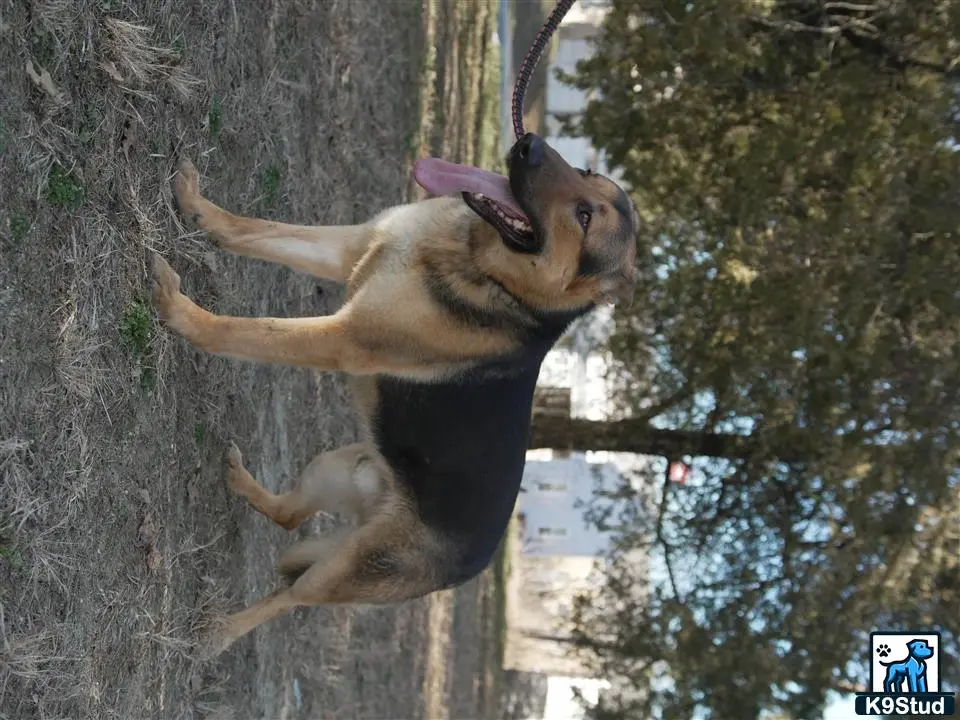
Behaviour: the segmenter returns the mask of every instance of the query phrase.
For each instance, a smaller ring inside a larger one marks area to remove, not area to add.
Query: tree
[[[701,480],[673,489],[650,474],[655,512],[648,512],[635,483],[597,498],[587,517],[620,530],[602,591],[579,602],[572,621],[574,636],[599,673],[638,689],[598,708],[597,717],[690,717],[695,708],[709,718],[749,720],[774,711],[793,718],[817,718],[830,690],[850,691],[865,684],[870,629],[937,626],[944,632],[945,678],[957,687],[960,594],[960,155],[957,151],[960,1],[890,0],[851,3],[828,0],[615,0],[596,51],[568,81],[599,93],[581,117],[568,119],[568,131],[592,137],[630,185],[641,216],[642,279],[632,312],[619,312],[610,345],[618,411],[615,421],[634,424],[620,447],[659,453],[663,437],[684,438],[684,452],[719,456],[694,460]],[[649,588],[634,572],[628,552],[646,548],[664,570]],[[703,449],[720,437],[724,446],[715,452]],[[579,445],[593,432],[581,423]]]

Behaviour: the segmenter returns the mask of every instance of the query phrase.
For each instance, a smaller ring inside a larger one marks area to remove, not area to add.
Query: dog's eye
[[[580,225],[585,232],[588,228],[592,217],[590,212],[586,210],[581,209],[578,213],[577,217]]]

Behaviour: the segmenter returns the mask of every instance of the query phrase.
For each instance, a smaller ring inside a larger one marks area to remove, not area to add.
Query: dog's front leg
[[[917,668],[915,672],[908,672],[907,676],[908,684],[908,691],[911,693],[921,693],[926,692],[925,672],[926,668],[921,665]]]
[[[153,299],[162,320],[194,345],[207,352],[267,363],[312,367],[318,369],[363,374],[401,371],[417,363],[404,359],[400,353],[376,352],[360,344],[350,331],[349,320],[343,312],[331,316],[307,318],[259,318],[220,316],[206,311],[180,292],[180,278],[164,259],[155,254],[153,269]]]
[[[164,259],[156,254],[153,267],[153,299],[161,318],[169,327],[206,352],[268,363],[315,367],[326,370],[338,370],[355,358],[350,357],[350,346],[345,336],[342,320],[337,316],[310,318],[259,318],[220,316],[206,311],[180,292],[180,278]]]
[[[281,264],[297,271],[343,283],[347,282],[356,264],[367,250],[373,236],[365,225],[333,226],[302,226],[234,215],[212,203],[200,194],[198,174],[192,163],[185,159],[181,163],[173,183],[175,197],[182,214],[216,239],[223,249],[245,256]]]

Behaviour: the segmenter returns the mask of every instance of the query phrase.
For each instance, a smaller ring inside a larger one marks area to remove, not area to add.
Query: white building
[[[565,84],[558,80],[555,75],[556,68],[568,73],[576,72],[576,63],[593,55],[592,43],[599,35],[610,5],[609,0],[579,0],[565,17],[557,31],[556,52],[548,72],[546,103],[547,141],[570,163],[577,167],[591,170],[619,180],[619,173],[610,169],[607,165],[604,156],[593,147],[589,138],[577,137],[564,137],[560,135],[561,122],[559,118],[565,116],[575,116],[583,112],[589,102],[589,96],[583,91]]]
[[[610,545],[608,536],[585,522],[583,505],[589,500],[598,484],[611,489],[618,484],[619,470],[610,463],[588,463],[585,455],[577,454],[567,459],[542,461],[527,461],[517,509],[522,525],[522,554],[530,556],[554,556],[595,558],[602,555]]]
[[[650,458],[602,452],[575,453],[562,457],[548,449],[529,451],[517,508],[518,525],[512,548],[508,595],[506,667],[551,676],[548,703],[560,703],[569,709],[561,717],[579,717],[579,705],[556,698],[570,696],[569,678],[576,678],[578,686],[585,681],[593,694],[601,686],[589,683],[589,670],[569,655],[570,646],[562,641],[577,594],[594,590],[601,580],[595,563],[609,550],[610,536],[584,520],[584,511],[598,487],[611,490],[619,486],[621,473],[649,462]],[[572,416],[601,420],[607,417],[609,391],[605,377],[605,355],[595,349],[609,330],[609,317],[601,313],[590,322],[573,327],[562,346],[549,352],[539,379],[540,386],[569,389]]]
[[[585,716],[582,706],[576,697],[575,692],[579,692],[584,701],[593,706],[598,702],[601,691],[608,689],[612,686],[607,680],[584,678],[573,678],[561,676],[551,676],[548,680],[548,687],[546,705],[543,715],[545,720],[579,720]]]

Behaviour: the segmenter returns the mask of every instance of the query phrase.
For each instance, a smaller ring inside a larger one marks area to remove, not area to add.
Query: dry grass
[[[63,646],[67,633],[62,629],[52,630],[42,630],[30,635],[4,637],[3,647],[0,651],[0,666],[4,667],[0,678],[0,692],[5,696],[29,687],[32,692],[44,695],[56,695],[65,700],[79,699],[84,693],[97,692],[89,682],[77,683],[78,677],[83,677],[85,669],[82,657],[66,655]]]
[[[145,26],[109,17],[103,22],[106,33],[106,57],[100,62],[103,70],[127,92],[138,92],[145,97],[151,97],[150,90],[136,90],[137,85],[143,89],[165,84],[183,99],[190,99],[203,83],[182,65],[180,53],[172,47],[158,47],[152,44],[153,29]]]
[[[226,256],[180,224],[168,184],[179,155],[193,157],[209,195],[238,212],[305,222],[351,222],[404,197],[407,161],[438,126],[418,119],[417,81],[426,67],[419,54],[426,21],[413,4],[333,0],[197,3],[180,0],[0,0],[0,301],[0,565],[0,718],[258,717],[291,714],[331,717],[422,716],[427,666],[428,602],[381,610],[302,610],[261,630],[216,662],[202,666],[191,659],[191,642],[206,625],[272,587],[274,558],[290,538],[233,499],[219,482],[222,446],[235,438],[267,487],[286,487],[314,453],[354,439],[345,386],[335,377],[241,363],[200,355],[166,333],[144,309],[149,251],[160,251],[172,260],[191,296],[222,313],[293,315],[326,314],[340,303],[339,289],[274,267]],[[433,655],[456,659],[441,682],[447,694],[435,702],[476,709],[481,659],[471,650],[486,630],[468,615],[486,593],[482,582],[456,594],[453,622],[433,623]],[[432,18],[437,36],[469,44],[473,35],[443,26],[453,15],[441,12]]]

